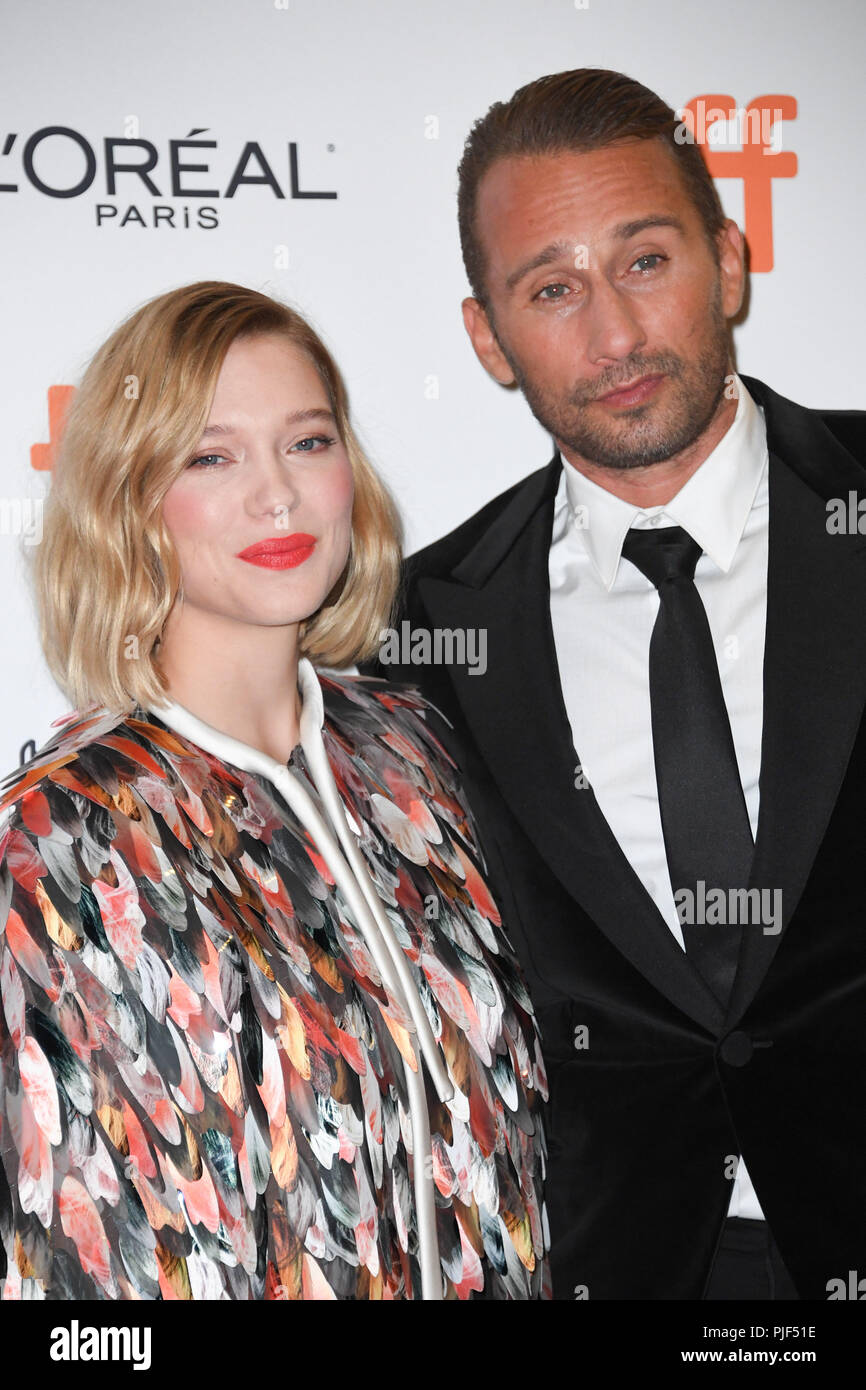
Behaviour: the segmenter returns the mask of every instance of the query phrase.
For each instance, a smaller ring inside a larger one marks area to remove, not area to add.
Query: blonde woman
[[[396,511],[353,435],[342,378],[321,340],[294,310],[242,286],[207,281],[164,294],[141,307],[103,344],[85,373],[66,424],[34,573],[45,656],[74,709],[35,757],[6,778],[0,803],[0,1062],[2,1296],[83,1299],[526,1299],[548,1296],[539,1104],[546,1087],[532,1008],[480,868],[480,852],[452,762],[426,726],[423,699],[377,680],[318,674],[369,657],[389,616],[400,563]]]

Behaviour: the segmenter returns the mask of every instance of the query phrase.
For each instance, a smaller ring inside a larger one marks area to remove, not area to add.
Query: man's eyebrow
[[[575,248],[574,242],[560,242],[551,243],[531,258],[522,264],[507,277],[506,284],[506,290],[511,291],[527,274],[536,269],[570,255],[574,258]]]
[[[685,235],[685,227],[679,218],[669,214],[657,214],[620,224],[612,229],[611,235],[615,238],[621,240],[626,240],[649,228],[656,227],[671,227]]]
[[[579,243],[559,241],[551,243],[512,272],[506,280],[506,290],[511,291],[530,272],[568,256],[573,259]],[[653,227],[670,227],[684,234],[685,228],[681,220],[672,215],[657,214],[619,224],[611,229],[610,236],[618,240],[627,240],[643,231]]]
[[[317,420],[321,420],[336,426],[336,421],[332,411],[325,408],[312,408],[291,412],[285,416],[285,423],[289,425]],[[202,439],[215,435],[231,435],[236,432],[233,426],[215,423],[208,426],[201,434]]]

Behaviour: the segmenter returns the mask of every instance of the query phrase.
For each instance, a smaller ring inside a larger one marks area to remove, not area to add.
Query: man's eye
[[[304,438],[292,447],[301,452],[315,452],[316,450],[314,446],[318,445],[325,447],[332,445],[336,442],[334,438],[329,436],[322,435]],[[305,446],[312,446],[314,447],[303,447]]]
[[[225,457],[217,454],[208,454],[193,458],[188,466],[191,467],[198,465],[202,465],[209,466],[209,461],[217,460],[225,463]]]
[[[636,259],[632,267],[639,266],[643,263],[651,261],[659,263],[667,260],[667,257],[658,253],[647,253]],[[655,264],[642,269],[640,273],[646,273],[647,270],[651,271],[657,268]]]
[[[564,297],[562,294],[554,294],[548,295],[546,291],[565,291],[568,287],[560,283],[555,283],[544,286],[537,294],[535,298],[542,299],[547,302],[555,302]]]

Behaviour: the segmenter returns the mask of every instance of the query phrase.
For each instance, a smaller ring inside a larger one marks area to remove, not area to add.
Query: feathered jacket
[[[320,676],[301,661],[302,740],[285,766],[214,730],[176,704],[124,716],[93,709],[67,716],[56,735],[3,783],[0,809],[0,1291],[5,1298],[102,1299],[536,1298],[549,1296],[542,1186],[546,1147],[538,1113],[547,1088],[532,1008],[494,903],[482,879],[475,830],[448,756],[426,726],[422,697],[378,681]]]

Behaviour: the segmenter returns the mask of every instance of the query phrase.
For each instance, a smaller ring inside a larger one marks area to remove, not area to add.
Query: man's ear
[[[514,374],[502,352],[494,334],[485,309],[479,301],[473,297],[468,297],[461,302],[464,324],[476,354],[487,372],[501,385],[508,386],[515,384]]]
[[[724,227],[717,235],[722,296],[722,310],[726,318],[732,318],[739,310],[743,300],[746,280],[744,251],[745,247],[743,234],[734,219],[726,219]]]

